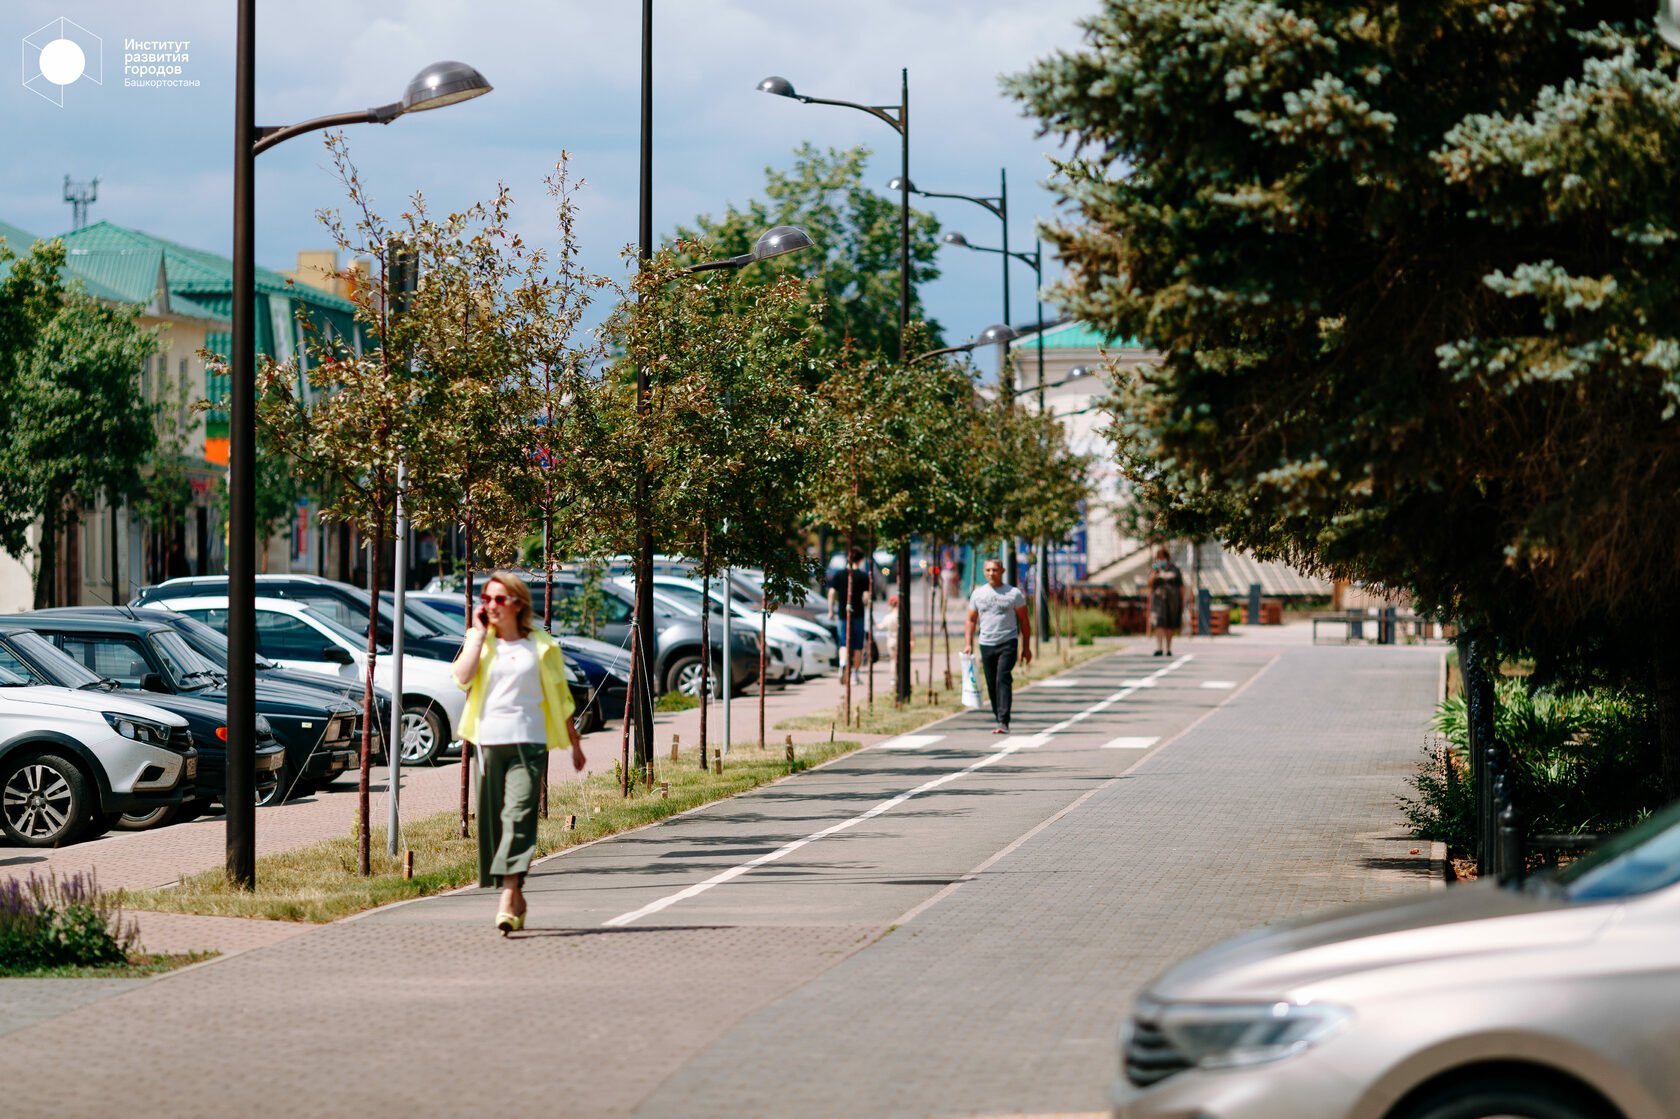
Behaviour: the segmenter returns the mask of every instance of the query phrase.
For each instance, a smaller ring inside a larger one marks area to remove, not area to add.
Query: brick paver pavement
[[[1270,648],[1253,641],[1190,644],[1197,657],[1161,676],[1162,658],[1111,656],[1069,674],[1078,682],[1021,692],[1016,740],[1000,752],[979,714],[943,723],[938,742],[864,752],[752,794],[548,861],[532,876],[531,932],[503,942],[488,927],[494,895],[477,891],[401,905],[133,988],[0,1037],[0,1071],[9,1115],[95,1115],[120,1102],[128,1114],[449,1115],[489,1108],[597,1115],[858,1116],[1084,1114],[1098,1110],[1115,1066],[1113,1032],[1135,990],[1166,962],[1239,928],[1320,906],[1426,889],[1422,859],[1408,859],[1393,800],[1419,751],[1437,679],[1439,650]],[[178,1040],[210,1028],[219,1042],[183,1056]],[[70,1052],[84,1055],[71,1081],[56,1071]],[[849,820],[848,826],[793,849],[790,845]],[[1153,749],[1104,748],[1120,737]],[[748,859],[775,859],[731,878]]]

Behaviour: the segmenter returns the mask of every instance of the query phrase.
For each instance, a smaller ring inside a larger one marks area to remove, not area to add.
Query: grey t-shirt
[[[1006,584],[994,591],[989,584],[983,584],[972,592],[969,599],[970,607],[978,613],[979,623],[977,640],[980,645],[1000,645],[1019,638],[1019,623],[1016,611],[1026,606],[1026,600],[1021,590]]]

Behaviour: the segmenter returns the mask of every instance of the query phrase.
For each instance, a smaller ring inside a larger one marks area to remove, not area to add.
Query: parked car
[[[1168,971],[1148,988],[1121,1034],[1122,1075],[1114,1088],[1114,1113],[1119,1119],[1320,1117],[1331,1119],[1672,1119],[1680,1113],[1680,875],[1680,803],[1664,809],[1553,876],[1532,877],[1516,890],[1488,882],[1268,926],[1197,955]]]
[[[307,574],[264,574],[255,576],[257,595],[305,603],[343,628],[361,636],[365,648],[368,612],[372,597],[361,587]],[[226,595],[227,581],[225,576],[178,577],[140,590],[131,601],[131,605],[147,605],[168,600]],[[441,633],[417,621],[411,614],[404,619],[404,654],[434,660],[452,661],[460,650],[461,633]],[[379,605],[377,643],[381,646],[390,646],[394,633],[395,613],[393,606],[383,602]]]
[[[794,643],[763,638],[761,621],[756,618],[750,621],[737,620],[731,628],[731,638],[737,630],[744,629],[753,633],[763,651],[763,670],[766,683],[783,686],[795,676],[801,653]],[[680,588],[656,585],[653,592],[655,617],[681,617],[693,619],[698,626],[700,615],[698,592],[691,596],[682,594]],[[708,638],[715,633],[721,639],[724,629],[721,605],[712,612],[707,626]],[[710,678],[713,696],[721,695],[721,669]],[[633,582],[615,580],[623,591],[634,595]]]
[[[0,619],[0,664],[34,684],[121,695],[184,718],[197,758],[195,776],[183,786],[183,796],[178,804],[160,805],[123,813],[110,825],[123,830],[138,830],[196,817],[224,798],[226,783],[225,698],[216,701],[202,696],[149,689],[107,677],[89,665],[89,661],[104,666],[110,658],[71,656],[53,637],[10,619]],[[254,782],[258,805],[277,803],[282,793],[281,777],[287,754],[266,719],[259,718],[256,727]]]
[[[209,702],[224,712],[227,700],[226,679],[219,667],[192,650],[173,627],[154,617],[154,611],[131,611],[125,617],[108,608],[73,607],[30,612],[10,619],[43,634],[83,665],[125,687],[156,694],[183,695]],[[306,693],[280,685],[258,684],[255,707],[285,751],[275,802],[309,794],[358,763],[360,744],[357,734],[358,709],[344,700]]]
[[[698,694],[700,655],[700,628],[696,614],[672,606],[656,611],[655,695],[678,688],[691,695]],[[597,639],[620,649],[629,649],[634,597],[610,578],[600,581],[594,621]],[[735,690],[744,689],[757,680],[759,639],[754,633],[733,633],[732,666]],[[572,617],[581,612],[586,593],[583,581],[566,571],[555,578],[556,615]],[[540,572],[518,572],[531,586],[536,613],[542,615],[546,602],[546,586]],[[721,627],[709,635],[715,678],[721,679],[722,651]],[[473,575],[475,592],[487,577],[485,572]],[[562,624],[557,616],[556,629],[567,634],[573,627]]]
[[[258,690],[268,686],[284,686],[289,690],[320,697],[323,702],[341,701],[351,704],[358,716],[353,735],[358,759],[363,730],[364,682],[284,669],[254,653]],[[169,626],[196,652],[214,665],[225,677],[228,665],[228,645],[226,636],[197,620],[169,609],[148,607],[145,616]],[[371,735],[372,761],[383,762],[385,731],[391,726],[392,700],[389,692],[375,688],[375,701],[377,712]],[[133,609],[129,607],[82,607],[77,609],[87,612],[103,611],[132,617]]]
[[[0,667],[0,834],[8,843],[35,848],[58,847],[100,834],[124,813],[178,805],[195,777],[197,760],[184,717],[122,696],[30,684],[27,678]]]
[[[255,600],[257,652],[281,667],[349,680],[361,680],[366,674],[365,638],[298,601],[258,596]],[[464,707],[465,693],[455,684],[450,664],[405,654],[403,658],[403,688],[401,696],[402,758],[406,764],[430,764],[452,741]],[[225,633],[229,603],[225,595],[207,595],[194,598],[160,600],[146,606],[151,609],[166,608],[185,614]],[[390,690],[395,683],[391,656],[381,655],[375,665],[375,685]]]
[[[629,678],[629,657],[627,652],[579,635],[560,634],[555,636],[564,651],[567,661],[583,679],[584,687],[572,687],[579,731],[585,733],[600,729],[608,721],[622,718],[627,698]],[[466,609],[462,596],[409,591],[405,598],[405,612],[417,617],[424,623],[464,633]],[[395,600],[391,592],[382,592],[382,599]]]
[[[771,645],[791,667],[790,677],[795,683],[805,677],[822,675],[838,668],[838,648],[833,633],[817,623],[773,612],[768,615],[750,605],[751,600],[743,593],[737,592],[730,596],[734,625],[746,624],[767,637]],[[697,614],[705,587],[700,579],[655,574],[653,584],[657,591],[675,599]],[[721,619],[725,593],[715,580],[710,590],[714,618]],[[633,589],[633,577],[621,576],[616,580],[622,588]]]

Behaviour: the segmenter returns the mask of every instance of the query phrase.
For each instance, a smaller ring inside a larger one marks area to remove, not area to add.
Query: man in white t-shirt
[[[1019,589],[1003,584],[1004,568],[1001,560],[988,559],[983,567],[987,583],[970,594],[963,653],[971,656],[978,636],[982,666],[992,707],[997,723],[993,733],[1008,734],[1012,699],[1012,672],[1018,657],[1023,666],[1031,662],[1031,621],[1025,597]]]

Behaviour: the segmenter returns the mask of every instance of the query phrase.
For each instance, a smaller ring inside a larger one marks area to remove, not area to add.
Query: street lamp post
[[[633,668],[634,678],[643,682],[639,694],[628,698],[635,700],[636,762],[639,766],[651,762],[653,751],[653,694],[652,667],[656,662],[652,583],[654,554],[651,527],[651,479],[645,461],[638,467],[635,498],[636,567],[634,628],[638,636],[633,651],[639,662]],[[652,134],[653,0],[643,0],[641,30],[640,139],[638,199],[638,268],[645,268],[654,255],[652,208]],[[644,363],[638,361],[636,371],[637,398],[636,408],[639,419],[648,413],[651,389],[649,371]]]
[[[1012,321],[1009,272],[1009,234],[1006,169],[1000,169],[1000,194],[996,196],[971,196],[963,194],[920,190],[912,182],[908,183],[908,192],[922,197],[955,199],[969,201],[986,209],[1000,220],[1002,240],[1002,251],[1005,255],[1002,261],[1002,324],[1009,325]],[[903,181],[896,177],[888,182],[889,190],[899,190],[904,186]]]
[[[909,197],[911,190],[909,163],[908,68],[901,70],[901,102],[897,105],[872,106],[799,94],[788,80],[774,75],[763,80],[755,87],[760,91],[810,104],[846,107],[869,113],[895,129],[901,137],[901,171],[898,179],[900,198],[900,271],[899,360],[907,362],[906,337],[910,314],[911,279],[910,272],[910,216]],[[911,699],[911,612],[909,605],[910,545],[907,536],[900,544],[897,563],[902,606],[898,616],[898,634],[895,670],[895,695],[901,703]]]
[[[459,62],[441,62],[424,69],[409,83],[401,101],[360,111],[336,114],[285,127],[258,127],[255,123],[254,88],[255,78],[256,0],[239,0],[236,18],[235,138],[229,439],[228,604],[227,632],[229,651],[227,702],[226,872],[232,885],[251,889],[255,878],[254,776],[255,718],[255,395],[254,176],[256,155],[299,134],[354,123],[388,123],[404,114],[434,108],[479,96],[492,88],[476,70]]]

